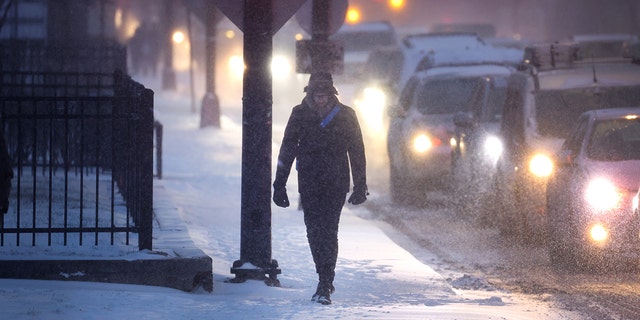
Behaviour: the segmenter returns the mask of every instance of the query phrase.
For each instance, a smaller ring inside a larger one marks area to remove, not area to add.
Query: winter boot
[[[317,302],[323,304],[323,305],[327,305],[331,304],[330,294],[330,290],[328,287],[324,286],[323,286],[321,291],[318,293]]]
[[[317,302],[318,298],[324,291],[328,292],[328,294],[331,294],[335,292],[335,288],[332,283],[319,282],[317,286],[316,292],[312,295],[311,301]]]
[[[325,295],[327,296],[320,296],[317,301],[317,302],[322,304],[325,305],[329,305],[331,304],[331,300],[329,295]]]
[[[330,294],[334,292],[336,290],[335,289],[331,283],[323,282],[322,281],[318,283],[318,286],[315,294],[313,295],[312,300],[313,301],[326,305],[331,304]]]
[[[317,300],[320,295],[322,283],[320,281],[317,286],[316,292],[313,295],[310,301],[317,302]]]

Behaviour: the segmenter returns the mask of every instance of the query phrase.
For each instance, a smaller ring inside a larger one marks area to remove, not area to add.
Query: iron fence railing
[[[99,73],[106,74],[111,73],[115,70],[127,70],[127,52],[125,47],[111,40],[101,39],[89,39],[80,46],[72,46],[65,42],[55,41],[8,39],[0,40],[0,71],[7,72],[55,72],[74,73],[78,75],[90,73]]]
[[[153,93],[120,72],[113,73],[5,71],[0,74],[0,132],[4,133],[14,171],[9,211],[3,218],[0,227],[0,246],[71,245],[129,243],[137,239],[139,249],[152,249],[153,160],[154,140]]]

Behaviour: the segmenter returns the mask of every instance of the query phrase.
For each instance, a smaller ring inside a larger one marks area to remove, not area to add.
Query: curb
[[[161,181],[154,180],[154,208],[153,251],[141,251],[136,253],[134,258],[125,256],[90,258],[80,256],[76,259],[46,259],[0,260],[0,278],[100,282],[160,286],[172,288],[190,292],[201,288],[208,292],[212,292],[213,286],[212,258],[208,256],[194,244],[188,234],[188,230],[181,218],[179,210],[171,205],[169,197]]]

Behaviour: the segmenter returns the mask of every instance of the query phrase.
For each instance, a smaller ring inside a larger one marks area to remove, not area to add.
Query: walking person
[[[353,179],[354,188],[347,202],[355,205],[363,203],[367,199],[368,191],[366,183],[366,160],[361,130],[354,110],[340,102],[330,73],[319,72],[311,74],[308,84],[304,89],[306,95],[300,104],[294,107],[287,124],[279,153],[274,183],[273,202],[280,207],[289,207],[289,202],[286,188],[286,184],[294,159],[298,176],[298,190],[302,207],[308,240],[319,281],[312,300],[324,304],[331,304],[330,294],[335,290],[333,283],[338,253],[338,230],[341,211],[350,188],[350,173]]]

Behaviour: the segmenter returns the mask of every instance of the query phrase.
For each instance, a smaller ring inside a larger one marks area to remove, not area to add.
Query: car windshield
[[[593,160],[606,161],[640,160],[640,120],[636,118],[631,119],[623,119],[605,120],[597,121],[594,126],[594,129],[590,137],[587,149],[587,156]]]
[[[478,85],[481,84],[482,79],[477,77],[471,78],[456,78],[432,80],[423,82],[417,90],[416,97],[416,104],[417,110],[423,114],[447,114],[465,111],[469,111],[469,103],[472,96]]]
[[[612,87],[604,87],[584,88],[560,90],[542,90],[536,93],[536,119],[538,127],[538,133],[543,136],[554,138],[565,138],[568,134],[570,129],[581,113],[589,110],[620,107],[626,107],[636,105],[640,99],[640,86],[614,86]]]

